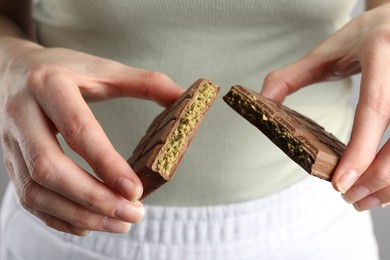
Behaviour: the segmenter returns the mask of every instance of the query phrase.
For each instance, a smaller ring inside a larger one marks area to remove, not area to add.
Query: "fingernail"
[[[104,217],[103,220],[103,224],[102,228],[105,232],[106,231],[114,233],[127,233],[130,229],[131,224],[126,222],[125,222],[115,219],[108,217]]]
[[[369,189],[362,185],[355,185],[357,186],[352,186],[348,191],[348,192],[342,194],[343,199],[347,202],[352,204],[353,203],[362,199],[370,194],[370,190]]]
[[[117,183],[117,189],[121,192],[123,196],[131,201],[135,202],[136,201],[142,196],[142,191],[143,193],[142,187],[141,187],[128,179],[124,178],[120,178]]]
[[[362,211],[370,209],[378,206],[381,205],[380,201],[377,197],[371,196],[369,197],[368,197],[363,200],[358,202],[359,203],[354,204],[355,209],[358,211]]]
[[[72,233],[73,234],[78,236],[83,237],[87,236],[90,232],[90,230],[82,229],[81,229],[69,224],[68,227],[68,228]]]
[[[358,178],[358,172],[355,170],[349,170],[342,175],[336,185],[338,189],[341,193],[345,193],[355,182]]]
[[[132,203],[134,204],[126,203],[121,203],[117,208],[115,211],[115,216],[126,222],[136,223],[140,221],[143,217],[145,213],[145,209],[141,203]]]
[[[84,237],[85,237],[91,232],[88,230],[84,230],[80,232],[79,235],[79,236]]]
[[[384,208],[385,208],[390,205],[390,202],[388,203],[381,204],[381,207]]]

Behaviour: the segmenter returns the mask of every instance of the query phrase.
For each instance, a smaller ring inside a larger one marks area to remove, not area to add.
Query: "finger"
[[[48,214],[37,210],[31,207],[24,203],[24,208],[29,212],[44,222],[47,226],[62,232],[68,233],[79,236],[85,236],[89,234],[89,230],[79,228],[72,225],[58,218],[52,216]],[[4,166],[13,183],[14,183],[15,189],[20,199],[20,201],[23,196],[21,191],[20,186],[21,181],[17,177],[14,168],[15,160],[15,156],[22,156],[20,152],[12,156],[13,159],[10,159],[10,156],[4,160]],[[15,152],[14,148],[12,151]],[[9,155],[10,153],[5,152]],[[13,161],[14,163],[10,162]],[[6,146],[9,147],[9,145]]]
[[[12,169],[13,170],[12,179],[15,185],[17,194],[20,200],[22,207],[38,217],[44,222],[54,227],[59,230],[65,231],[69,228],[76,227],[74,231],[89,230],[94,230],[111,232],[116,233],[123,233],[128,231],[130,227],[129,223],[105,216],[92,212],[71,201],[57,193],[44,188],[33,180],[29,174],[27,166],[24,162],[22,151],[13,151],[15,155]],[[65,225],[62,224],[69,223]]]
[[[99,100],[116,97],[122,97],[126,96],[147,99],[154,101],[161,105],[166,106],[176,100],[185,90],[172,81],[168,76],[160,72],[150,71],[130,67],[118,62],[101,58],[83,53],[61,49],[60,53],[63,65],[76,70],[79,74],[79,84],[80,90],[84,98],[88,100]],[[81,60],[85,62],[82,63],[78,62]],[[56,52],[56,56],[60,55]]]
[[[301,58],[294,62],[280,69],[270,72],[266,77],[263,83],[261,94],[278,102],[282,102],[286,96],[304,87],[318,82],[338,80],[354,74],[360,71],[360,65],[357,53],[357,47],[355,41],[356,35],[349,33],[350,27],[355,25],[347,25],[338,32],[327,39]],[[339,44],[347,42],[351,44]]]
[[[58,194],[46,189],[39,185],[30,178],[24,171],[24,183],[17,191],[22,206],[27,210],[39,217],[46,223],[49,220],[45,219],[50,216],[60,219],[62,223],[58,222],[52,223],[57,225],[65,222],[81,230],[90,230],[103,231],[115,233],[127,233],[130,227],[130,223],[94,213],[61,196]],[[66,226],[60,227],[64,230],[70,227]],[[39,214],[36,212],[43,212]]]
[[[67,233],[79,236],[87,236],[90,232],[90,230],[79,228],[68,223],[58,218],[43,212],[37,210],[26,205],[25,204],[25,209],[38,218],[45,224],[49,227],[50,227],[56,230]]]
[[[357,211],[363,211],[372,209],[379,206],[385,207],[389,205],[390,199],[390,186],[388,186],[384,188],[375,192],[364,198],[352,204]]]
[[[362,76],[359,101],[357,105],[351,138],[346,148],[338,166],[334,174],[333,181],[333,186],[344,194],[354,183],[368,168],[375,158],[380,141],[385,131],[389,124],[390,116],[390,87],[390,79],[388,76],[390,69],[384,69],[388,67],[387,61],[390,57],[390,50],[385,49],[374,46],[370,52],[363,54],[362,61]]]
[[[390,141],[389,139],[379,152],[376,157],[374,161],[367,170],[345,194],[343,194],[343,198],[348,202],[353,204],[359,201],[361,201],[357,204],[360,209],[366,209],[370,208],[367,202],[372,202],[375,197],[382,203],[390,202],[390,193],[385,192],[390,190],[383,188],[390,186],[390,166],[388,162],[390,161]],[[368,200],[362,200],[370,196],[372,198]]]
[[[70,147],[79,154],[87,161],[94,171],[106,184],[120,192],[125,198],[135,201],[141,197],[142,191],[142,185],[139,179],[123,157],[115,150],[89,108],[82,97],[74,81],[74,76],[66,72],[62,71],[47,78],[41,78],[46,82],[34,82],[38,87],[34,88],[35,95],[41,107],[62,135]]]
[[[45,117],[40,113],[40,110],[34,103],[30,104],[26,101],[25,108],[27,110],[19,120],[28,125],[35,124],[35,127],[21,133],[23,137],[20,142],[23,148],[22,153],[28,169],[34,181],[46,188],[61,195],[92,211],[102,215],[120,219],[124,221],[132,223],[139,222],[145,212],[141,205],[130,202],[86,172],[80,167],[68,158],[62,151],[55,137],[50,130],[49,123]]]
[[[89,230],[79,228],[72,225],[58,218],[52,216],[48,214],[37,210],[31,207],[24,203],[24,208],[32,214],[41,220],[48,226],[59,231],[60,231],[80,236],[86,236],[89,232]],[[17,177],[14,168],[13,163],[9,160],[5,160],[4,165],[12,181],[13,182],[19,198],[23,198],[19,183],[21,183]],[[17,161],[11,160],[15,163]],[[18,154],[21,156],[21,153]]]
[[[105,67],[109,67],[104,72],[99,70],[98,77],[92,77],[80,76],[79,88],[84,98],[88,100],[96,100],[117,97],[132,97],[146,99],[154,101],[163,106],[166,106],[174,102],[185,90],[179,86],[166,75],[160,72],[142,70],[126,66],[119,63],[115,63],[110,61],[106,61]]]
[[[360,212],[374,208],[379,206],[383,203],[379,200],[378,194],[373,194],[371,195],[366,197],[359,201],[354,203],[353,205],[356,210]],[[390,192],[390,189],[388,188],[384,189],[381,192],[385,194]]]

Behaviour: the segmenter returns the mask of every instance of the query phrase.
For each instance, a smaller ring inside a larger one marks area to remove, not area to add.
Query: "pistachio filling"
[[[258,128],[274,142],[294,160],[300,165],[307,171],[310,172],[312,165],[314,161],[311,155],[306,152],[303,146],[295,140],[293,136],[280,126],[273,120],[266,115],[261,112],[257,107],[247,101],[240,98],[238,94],[233,91],[231,91],[228,97],[227,95],[227,100],[232,107]]]
[[[194,95],[189,104],[184,111],[183,115],[180,119],[178,127],[174,131],[170,136],[166,142],[163,148],[163,153],[158,160],[156,166],[157,171],[161,173],[164,177],[169,177],[170,172],[171,168],[175,165],[186,143],[187,138],[191,135],[200,121],[202,115],[207,108],[209,104],[216,95],[216,90],[211,83],[207,83],[200,88]]]

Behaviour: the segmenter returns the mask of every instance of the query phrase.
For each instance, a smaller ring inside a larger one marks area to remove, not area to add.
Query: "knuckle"
[[[375,176],[378,184],[379,183],[381,185],[385,184],[388,185],[390,184],[390,169],[377,169],[375,172]]]
[[[72,218],[69,222],[71,224],[75,226],[80,228],[84,228],[88,227],[89,220],[91,215],[87,210],[83,209],[78,209],[73,213]]]
[[[170,77],[168,76],[164,73],[157,71],[148,71],[146,77],[149,80],[153,82],[161,83],[162,82],[171,81]]]
[[[99,158],[97,158],[94,164],[94,169],[95,173],[101,176],[107,175],[108,172],[112,171],[113,166],[120,165],[120,162],[115,159],[114,156],[111,156],[107,154],[103,155],[105,156],[99,156]]]
[[[158,92],[154,91],[156,90],[156,86],[159,86],[163,88],[168,86],[168,88],[172,87],[173,82],[170,77],[163,73],[158,71],[146,71],[144,77],[145,80],[144,87],[141,91],[143,93],[140,93],[144,98],[154,100],[162,98],[158,96]]]
[[[97,189],[87,195],[86,206],[88,208],[94,210],[98,210],[102,208],[102,204],[103,206],[107,200],[108,196],[109,197],[107,193],[103,190],[99,189]]]
[[[41,152],[43,151],[39,152],[32,153],[29,164],[30,170],[30,174],[33,180],[45,187],[47,186],[52,176],[55,169],[55,165],[51,157],[47,151]]]
[[[34,89],[42,85],[42,83],[46,81],[49,74],[50,74],[51,66],[47,64],[40,64],[35,66],[30,69],[27,75],[26,84],[27,82],[27,87],[31,89]]]
[[[46,213],[42,213],[40,217],[41,220],[46,226],[54,229],[60,231],[76,235],[80,235],[76,232],[75,233],[71,227],[71,225],[51,215]]]
[[[383,91],[379,91],[375,96],[368,101],[367,102],[367,106],[374,114],[376,116],[382,119],[387,120],[390,116],[390,104],[386,101],[383,98],[383,93],[379,93]]]
[[[19,97],[16,94],[15,96],[11,96],[7,98],[4,105],[4,109],[2,113],[3,118],[7,120],[10,120],[10,122],[13,122],[21,112],[22,107],[23,107]]]
[[[70,147],[74,147],[75,144],[77,144],[78,140],[83,136],[88,128],[87,125],[87,120],[79,115],[73,115],[68,119],[64,121],[61,127],[61,133],[66,141],[69,145]]]
[[[49,84],[55,88],[62,85],[63,80],[66,76],[68,79],[71,75],[68,70],[64,67],[58,65],[48,64],[40,64],[33,67],[28,71],[26,79],[26,87],[33,93],[37,91],[41,93],[47,92],[53,88],[47,88],[47,84]]]
[[[36,190],[35,183],[31,180],[33,179],[26,179],[26,180],[22,182],[20,189],[20,203],[22,206],[24,208],[28,210],[31,207],[35,205],[37,194],[36,195]]]
[[[14,144],[14,139],[10,133],[9,131],[2,131],[1,136],[1,141],[4,148],[11,150],[13,150]]]
[[[390,44],[390,27],[382,27],[376,30],[371,38],[371,39],[375,44],[375,42],[379,43],[384,42],[388,44]]]
[[[284,78],[282,73],[278,70],[275,70],[270,72],[265,76],[264,81],[264,85],[272,87],[276,86],[278,87],[280,92],[289,93],[293,88],[291,84]]]
[[[269,84],[270,83],[274,82],[279,78],[279,74],[278,71],[274,70],[276,71],[272,71],[267,74],[264,79],[264,82]]]

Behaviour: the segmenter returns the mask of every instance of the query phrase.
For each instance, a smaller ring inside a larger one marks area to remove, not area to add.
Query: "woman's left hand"
[[[352,132],[350,140],[335,172],[332,181],[335,189],[343,193],[343,197],[347,202],[352,203],[357,210],[361,211],[390,203],[390,141],[388,140],[378,152],[379,143],[390,123],[390,3],[386,3],[374,9],[367,11],[356,17],[333,35],[296,62],[268,74],[263,84],[262,94],[281,103],[286,96],[304,87],[316,82],[327,81],[345,78],[361,71],[361,78],[360,95],[356,110]]]

